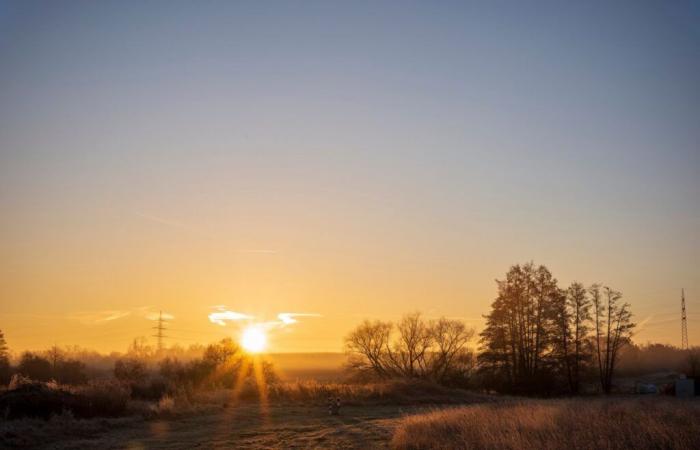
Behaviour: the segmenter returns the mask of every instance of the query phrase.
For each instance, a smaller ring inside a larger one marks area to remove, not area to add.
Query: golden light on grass
[[[267,337],[263,329],[257,326],[249,326],[243,330],[240,343],[245,350],[250,353],[259,353],[265,350],[267,343]]]

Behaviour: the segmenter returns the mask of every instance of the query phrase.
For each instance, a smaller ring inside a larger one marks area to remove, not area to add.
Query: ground
[[[329,416],[324,407],[284,406],[271,406],[266,414],[261,413],[259,406],[247,405],[224,409],[220,412],[146,421],[120,422],[111,429],[87,438],[53,443],[42,448],[56,449],[113,448],[125,449],[158,448],[174,449],[197,448],[284,449],[307,449],[320,448],[349,449],[360,448],[364,449],[387,448],[394,429],[401,417],[408,412],[405,407],[391,406],[355,406],[343,408],[341,416]]]

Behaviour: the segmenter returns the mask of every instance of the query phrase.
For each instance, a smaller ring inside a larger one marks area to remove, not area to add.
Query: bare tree
[[[416,312],[403,317],[396,327],[398,332],[398,338],[389,349],[388,356],[394,369],[403,376],[411,378],[425,376],[428,371],[426,359],[432,343],[432,334],[428,325],[421,318],[421,314]]]
[[[439,382],[447,382],[448,378],[461,374],[463,378],[472,362],[471,353],[467,348],[467,344],[474,334],[473,330],[466,327],[464,323],[443,318],[433,322],[425,321],[418,312],[403,317],[396,327],[390,322],[373,321],[364,321],[353,330],[346,338],[346,350],[350,356],[350,368],[365,373],[369,372],[381,378],[399,377],[429,379]]]
[[[63,361],[64,357],[64,353],[58,346],[54,344],[46,353],[47,357],[51,363],[53,372],[56,373],[59,364]]]
[[[620,349],[630,341],[633,329],[635,325],[631,320],[632,315],[628,303],[619,304],[623,294],[604,286],[602,294],[600,286],[596,284],[589,289],[594,310],[595,335],[594,340],[599,377],[602,389],[605,394],[610,394],[612,387],[612,380],[618,359]]]
[[[461,363],[467,362],[471,365],[472,356],[467,346],[473,337],[475,333],[474,329],[467,327],[464,323],[460,321],[442,318],[431,324],[430,330],[435,348],[431,365],[431,377],[439,382],[444,383],[450,375],[451,371],[459,370]]]
[[[590,331],[589,323],[591,319],[590,310],[591,306],[591,302],[587,295],[585,287],[581,283],[575,282],[570,285],[567,291],[567,304],[570,314],[573,342],[573,354],[571,360],[572,369],[570,379],[570,385],[572,393],[578,393],[580,386],[582,367],[588,355],[586,348],[586,343],[588,335]]]
[[[377,375],[381,377],[388,377],[393,375],[393,371],[386,360],[386,354],[389,349],[389,340],[392,328],[392,324],[388,322],[365,320],[352,331],[345,339],[346,351],[350,354],[351,358],[350,362],[351,368],[362,371],[372,371]]]

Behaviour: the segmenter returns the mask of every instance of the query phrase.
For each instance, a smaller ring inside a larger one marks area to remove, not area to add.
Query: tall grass
[[[493,404],[483,404],[443,410],[420,415],[406,417],[395,431],[391,444],[393,449],[402,450],[442,449],[557,449],[700,449],[700,402],[658,398],[645,399],[588,399],[512,402]]]

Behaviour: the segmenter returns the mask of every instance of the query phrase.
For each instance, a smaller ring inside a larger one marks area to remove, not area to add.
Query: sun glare
[[[259,353],[265,349],[267,342],[267,337],[263,330],[259,327],[253,326],[248,326],[243,332],[241,338],[241,346],[247,351],[251,353]]]

